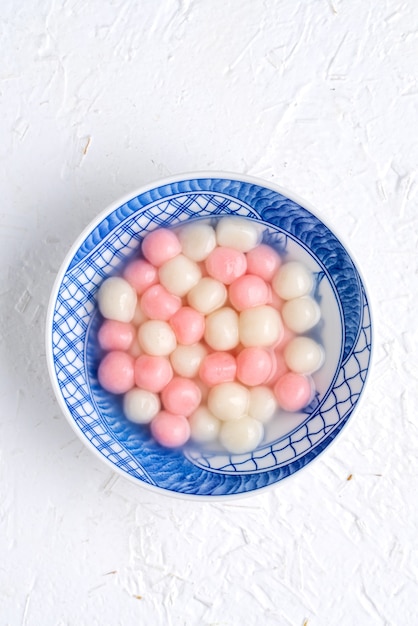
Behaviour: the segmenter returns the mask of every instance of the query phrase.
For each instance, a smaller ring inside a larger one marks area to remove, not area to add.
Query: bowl
[[[116,472],[142,486],[160,493],[181,497],[213,500],[249,495],[271,487],[300,471],[325,451],[346,426],[362,397],[370,365],[372,342],[372,329],[369,301],[361,275],[346,248],[332,231],[294,194],[261,180],[242,175],[213,173],[177,175],[151,184],[112,204],[87,227],[71,248],[58,273],[49,303],[46,334],[48,367],[53,388],[62,411],[81,440]],[[321,306],[322,322],[310,333],[324,346],[325,363],[313,376],[316,390],[315,397],[308,407],[295,414],[284,413],[267,424],[263,441],[252,453],[230,454],[221,449],[187,445],[180,449],[164,448],[154,441],[148,428],[128,421],[122,414],[120,399],[103,390],[97,381],[98,357],[96,338],[101,319],[96,300],[97,292],[104,279],[117,273],[134,254],[144,236],[157,227],[178,225],[196,219],[213,219],[227,215],[239,215],[255,221],[263,228],[265,241],[276,247],[284,258],[302,260],[311,270],[315,278],[315,297]]]

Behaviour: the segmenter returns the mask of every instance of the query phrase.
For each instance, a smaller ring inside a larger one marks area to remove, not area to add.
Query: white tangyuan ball
[[[215,311],[207,316],[205,329],[204,338],[208,345],[215,350],[220,351],[226,351],[235,348],[239,343],[239,317],[235,310],[229,307],[225,307]]]
[[[241,312],[239,318],[239,335],[241,343],[246,347],[265,347],[272,346],[278,342],[282,338],[284,330],[280,314],[275,308],[269,305],[262,305],[247,309]]]
[[[236,421],[224,422],[221,427],[219,440],[229,453],[236,454],[241,454],[253,451],[261,442],[264,435],[264,429],[261,422],[251,417],[246,416]]]
[[[243,385],[233,382],[219,384],[210,389],[207,400],[209,410],[218,418],[223,421],[236,420],[241,418],[247,414],[249,405],[249,390]]]
[[[167,322],[158,320],[147,320],[138,328],[138,337],[139,343],[144,352],[150,355],[157,356],[168,356],[176,347],[177,343],[175,334],[171,327]]]
[[[295,337],[288,343],[284,350],[284,359],[286,364],[290,370],[296,373],[308,375],[313,373],[319,369],[322,365],[324,360],[324,352],[322,347],[312,339],[308,337]]]
[[[204,358],[207,354],[207,348],[201,343],[195,343],[197,344],[185,345],[178,345],[176,348],[171,354],[169,358],[174,371],[180,376],[187,378],[193,378],[197,376],[199,371],[200,366]]]
[[[274,290],[279,296],[285,300],[288,300],[306,295],[313,289],[313,278],[312,274],[304,264],[296,261],[291,261],[282,265],[272,279],[272,286]]]
[[[187,295],[187,299],[190,306],[191,306],[204,315],[208,315],[225,304],[227,297],[227,289],[223,283],[210,277],[203,277],[189,292]]]
[[[320,307],[312,297],[308,296],[304,296],[286,301],[282,307],[281,313],[286,326],[291,330],[297,333],[304,333],[311,329],[319,322],[321,315]]]
[[[201,277],[201,271],[198,265],[193,261],[182,254],[179,254],[162,265],[159,269],[159,278],[162,285],[171,293],[177,296],[182,297],[186,295],[190,289],[198,283]]]
[[[258,420],[263,423],[269,422],[273,417],[278,406],[275,395],[270,387],[264,386],[255,386],[249,390],[249,403],[248,416]]]
[[[149,391],[138,388],[134,388],[124,394],[123,403],[123,411],[128,420],[133,422],[142,424],[149,423],[159,411],[161,407],[160,399],[158,395]]]
[[[220,429],[221,424],[220,420],[211,413],[208,408],[204,406],[200,406],[189,418],[189,422],[191,429],[191,436],[193,440],[202,443],[206,443],[214,441],[217,439]]]
[[[137,296],[136,292],[126,280],[120,277],[110,277],[103,282],[99,288],[97,297],[99,309],[101,313],[105,318],[122,322],[131,322],[134,316],[137,302]]]
[[[198,262],[205,260],[210,253],[216,246],[216,235],[214,230],[209,224],[201,222],[184,225],[178,233],[178,237],[182,246],[182,253],[191,260]]]
[[[216,236],[218,245],[235,249],[245,253],[254,248],[259,244],[261,240],[262,230],[261,226],[245,218],[232,216],[234,217],[224,217],[220,218],[216,228]]]

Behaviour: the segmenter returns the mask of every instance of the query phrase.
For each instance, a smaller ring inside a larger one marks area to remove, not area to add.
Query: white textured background
[[[263,0],[26,0],[2,0],[0,7],[0,304],[1,308],[0,437],[0,626],[361,626],[376,625],[415,626],[418,622],[418,384],[417,331],[418,6],[415,0]],[[206,169],[226,170],[255,175],[289,188],[315,205],[320,216],[347,242],[365,276],[374,305],[375,331],[374,366],[362,407],[338,440],[319,460],[272,491],[229,504],[184,502],[147,492],[110,472],[75,436],[55,403],[46,372],[43,335],[45,310],[54,277],[70,245],[92,218],[120,195],[167,174]]]

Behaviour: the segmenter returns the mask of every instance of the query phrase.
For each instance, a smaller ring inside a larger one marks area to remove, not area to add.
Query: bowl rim
[[[375,330],[373,297],[369,286],[355,257],[345,239],[334,225],[330,227],[313,204],[287,188],[270,181],[251,175],[219,170],[190,171],[156,179],[122,195],[104,208],[83,228],[66,253],[57,272],[50,294],[47,307],[45,323],[45,341],[47,368],[55,397],[62,412],[77,436],[100,460],[106,464],[118,475],[141,487],[158,494],[177,499],[212,502],[244,498],[263,494],[277,487],[283,482],[287,483],[319,458],[339,440],[342,431],[347,432],[347,427],[352,424],[354,415],[358,415],[364,399],[374,361]],[[86,238],[108,215],[126,203],[140,195],[159,187],[192,179],[222,179],[253,184],[277,192],[309,212],[321,222],[339,241],[352,261],[365,289],[368,301],[371,333],[370,356],[366,375],[360,395],[350,416],[343,427],[325,448],[319,451],[313,459],[282,480],[254,489],[238,493],[229,493],[224,495],[190,494],[169,490],[137,479],[126,472],[100,453],[94,445],[82,432],[75,422],[60,391],[55,372],[53,353],[52,330],[55,304],[61,284],[75,253]]]

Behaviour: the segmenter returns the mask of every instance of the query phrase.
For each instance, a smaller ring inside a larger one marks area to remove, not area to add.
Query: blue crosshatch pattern
[[[61,280],[53,312],[52,343],[55,372],[61,395],[69,414],[81,432],[96,450],[115,466],[134,479],[171,491],[202,496],[237,494],[255,490],[281,480],[307,464],[329,445],[348,420],[361,395],[369,367],[372,339],[372,333],[367,296],[358,273],[345,249],[330,231],[310,212],[277,192],[255,184],[226,179],[195,178],[176,182],[153,189],[127,202],[102,220],[85,239],[73,256]],[[323,267],[335,288],[341,313],[344,343],[338,370],[329,393],[313,409],[303,424],[288,435],[268,444],[262,444],[254,453],[245,455],[211,454],[191,448],[185,451],[165,450],[153,441],[147,429],[130,423],[121,414],[120,402],[99,388],[96,375],[99,356],[94,338],[100,321],[96,305],[96,292],[103,279],[116,272],[137,249],[143,235],[154,228],[195,218],[224,215],[235,214],[267,222],[277,241],[286,247],[286,237],[290,236],[307,248]]]

